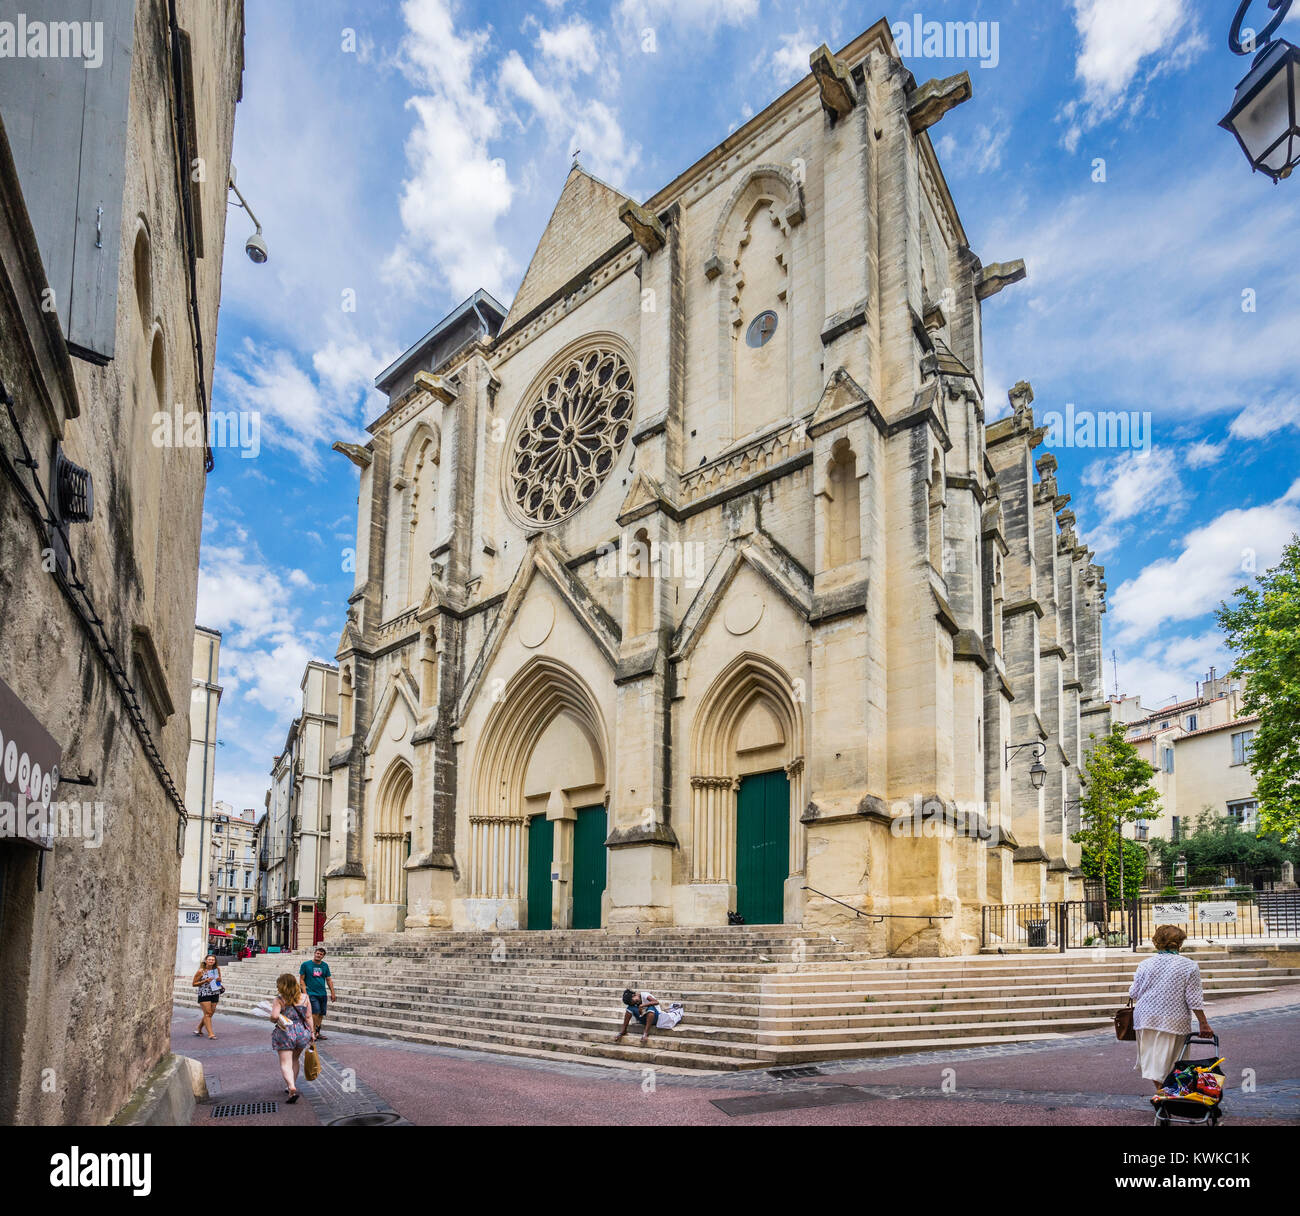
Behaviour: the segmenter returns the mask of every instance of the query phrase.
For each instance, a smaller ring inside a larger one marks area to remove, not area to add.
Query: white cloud
[[[601,99],[581,97],[562,73],[548,73],[544,83],[515,50],[506,56],[500,72],[500,83],[504,92],[524,103],[543,124],[551,147],[567,157],[580,149],[580,161],[597,175],[621,187],[639,159],[639,145],[628,145],[616,114]],[[524,116],[516,117],[525,130],[529,124]]]
[[[407,107],[417,118],[405,146],[409,176],[404,180],[399,207],[404,234],[383,265],[383,279],[395,288],[414,295],[433,278],[460,298],[480,287],[501,295],[516,266],[495,228],[510,207],[514,191],[503,160],[491,157],[489,143],[500,131],[500,120],[475,69],[488,48],[488,31],[458,32],[447,0],[406,0],[401,10],[409,31],[402,45],[404,66],[423,92],[407,100]]]
[[[1129,519],[1141,512],[1159,510],[1162,515],[1182,499],[1182,487],[1177,474],[1175,450],[1167,446],[1143,451],[1128,451],[1112,458],[1093,461],[1083,473],[1083,483],[1095,489],[1094,501],[1103,513],[1105,523],[1112,525]]]
[[[1282,548],[1293,532],[1300,532],[1300,480],[1295,481],[1281,498],[1262,506],[1225,511],[1209,523],[1189,533],[1178,556],[1153,562],[1134,578],[1125,581],[1111,593],[1108,615],[1117,628],[1117,641],[1132,644],[1156,631],[1163,623],[1197,619],[1214,609],[1236,589],[1278,561]]]
[[[1232,422],[1228,430],[1233,437],[1247,440],[1265,438],[1289,428],[1300,429],[1300,403],[1293,394],[1282,394],[1266,400],[1250,403]]]
[[[810,72],[809,58],[821,41],[812,30],[801,29],[796,32],[782,35],[777,49],[772,53],[770,61],[778,88],[787,88]]]
[[[1074,71],[1083,88],[1082,99],[1068,104],[1062,113],[1068,124],[1064,143],[1072,152],[1083,134],[1125,110],[1140,107],[1148,80],[1186,66],[1209,45],[1199,28],[1191,0],[1074,0],[1074,22],[1081,41]]]
[[[983,173],[1000,167],[1011,128],[1005,120],[1000,119],[994,124],[979,124],[959,140],[950,133],[944,135],[939,139],[937,149],[945,168],[964,173]]]
[[[1190,469],[1199,469],[1215,464],[1222,458],[1227,446],[1226,441],[1215,444],[1207,440],[1193,443],[1188,446],[1184,453],[1184,461]]]
[[[583,19],[575,17],[566,24],[552,29],[541,28],[538,35],[538,47],[544,60],[554,69],[569,75],[590,74],[600,65],[596,38],[591,26]]]
[[[720,27],[743,25],[757,15],[760,0],[621,0],[619,11],[622,18],[639,30],[648,26],[656,29],[661,37],[667,29],[682,28],[688,31],[712,32]]]

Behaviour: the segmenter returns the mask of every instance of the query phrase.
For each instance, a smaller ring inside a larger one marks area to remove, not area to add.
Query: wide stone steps
[[[1104,955],[996,956],[896,960],[864,957],[848,939],[797,933],[676,933],[639,938],[582,930],[561,935],[515,934],[331,943],[329,959],[342,1000],[330,1008],[329,1029],[352,1030],[408,1041],[558,1060],[596,1060],[627,1067],[725,1070],[939,1048],[1034,1041],[1109,1025],[1144,954],[1108,950]],[[1254,956],[1211,950],[1196,951],[1209,1001],[1264,992],[1300,981],[1300,969],[1268,967]],[[223,1011],[246,1011],[273,995],[277,975],[297,971],[306,953],[262,957],[226,966]],[[611,1042],[623,1018],[619,993],[626,982],[686,1004],[687,1016],[675,1031],[655,1033],[643,1049],[635,1022],[621,1044]],[[196,1000],[187,976],[177,978],[176,1003],[193,1007]]]

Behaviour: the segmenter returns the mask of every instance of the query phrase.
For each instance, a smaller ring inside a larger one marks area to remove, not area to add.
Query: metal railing
[[[877,922],[887,919],[924,919],[932,923],[937,920],[943,920],[952,919],[951,915],[901,914],[884,914],[863,910],[809,886],[805,886],[801,889],[817,894],[850,910],[859,918],[865,917]]]
[[[1191,944],[1215,944],[1253,939],[1300,938],[1300,892],[1237,891],[1204,897],[1182,893],[1176,897],[1141,895],[1124,902],[1096,898],[983,906],[981,910],[981,947],[1010,946],[1064,950],[1076,948],[1123,947],[1135,951],[1150,939],[1157,925],[1174,924],[1184,929]]]

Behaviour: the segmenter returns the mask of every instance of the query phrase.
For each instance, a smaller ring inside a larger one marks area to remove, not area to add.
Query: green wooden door
[[[528,836],[527,929],[552,929],[552,897],[551,868],[553,857],[553,823],[544,813],[533,816],[529,821]]]
[[[605,842],[607,835],[607,814],[603,805],[578,809],[574,832],[573,899],[572,926],[577,929],[601,928],[602,895],[605,889],[607,861]]]
[[[784,884],[789,875],[789,780],[783,770],[743,777],[738,793],[736,863],[737,911],[749,924],[778,924],[783,922]]]

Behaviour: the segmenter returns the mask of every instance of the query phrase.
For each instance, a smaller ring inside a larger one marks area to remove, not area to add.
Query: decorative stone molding
[[[740,448],[716,458],[684,474],[680,480],[682,506],[708,494],[743,482],[752,476],[779,465],[803,452],[811,446],[805,419],[800,419],[787,423]]]
[[[982,301],[998,293],[1011,284],[1024,280],[1028,274],[1023,259],[1017,259],[1009,262],[991,264],[983,268],[977,280],[975,289],[977,298]]]

